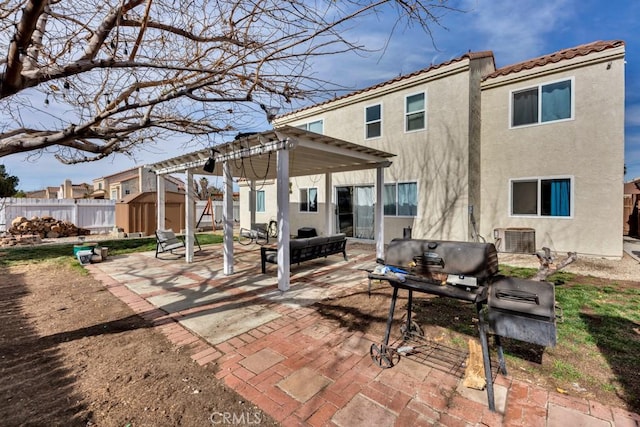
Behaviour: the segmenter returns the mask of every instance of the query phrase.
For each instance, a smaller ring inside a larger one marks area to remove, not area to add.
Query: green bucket
[[[76,256],[79,251],[92,251],[96,248],[98,244],[96,243],[81,243],[83,244],[78,244],[74,245],[73,250],[73,255]]]

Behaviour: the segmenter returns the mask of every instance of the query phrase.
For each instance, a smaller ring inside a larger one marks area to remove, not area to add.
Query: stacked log
[[[37,235],[41,238],[49,238],[70,237],[81,236],[90,234],[90,230],[78,227],[68,221],[58,220],[50,216],[39,217],[35,216],[30,219],[21,216],[16,218],[11,223],[11,227],[6,231],[13,235]]]
[[[33,245],[41,243],[41,239],[39,235],[12,235],[8,233],[4,233],[0,238],[0,247],[12,246],[21,245]]]

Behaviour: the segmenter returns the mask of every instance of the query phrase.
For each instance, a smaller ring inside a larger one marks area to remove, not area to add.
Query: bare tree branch
[[[391,30],[400,26],[420,26],[429,37],[432,25],[439,25],[442,14],[454,10],[446,0],[320,0],[313,2],[302,0],[193,0],[186,2],[167,0],[3,0],[0,4],[0,62],[0,109],[8,112],[0,118],[0,157],[23,152],[54,152],[62,163],[75,163],[100,159],[115,153],[131,153],[146,142],[170,139],[178,134],[188,135],[194,140],[248,127],[256,112],[270,113],[267,107],[308,99],[325,91],[329,82],[312,74],[313,58],[350,52],[366,52],[372,49],[347,38],[347,29],[369,16],[395,17]]]

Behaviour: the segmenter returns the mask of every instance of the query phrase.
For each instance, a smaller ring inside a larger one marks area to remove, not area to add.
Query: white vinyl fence
[[[12,220],[21,215],[29,219],[34,216],[40,217],[45,216],[51,216],[57,220],[68,221],[79,227],[91,230],[91,234],[107,233],[112,231],[115,226],[115,200],[73,199],[15,198],[0,198],[0,232],[6,231],[11,225]],[[214,217],[216,222],[216,228],[221,228],[223,201],[213,201],[213,215],[202,215],[208,201],[196,201],[196,222],[201,219],[199,226],[203,228],[213,227]],[[233,202],[233,214],[235,223],[239,221],[239,202]]]
[[[20,215],[29,219],[34,216],[40,217],[45,216],[51,216],[57,220],[68,221],[79,227],[91,230],[91,234],[95,234],[111,232],[115,225],[115,200],[76,199],[56,199],[12,198],[0,198],[0,232],[5,231],[11,227],[11,221]]]
[[[213,209],[213,215],[202,215],[207,205],[207,201],[196,201],[196,224],[199,221],[198,227],[206,229],[213,226],[212,220],[216,221],[216,229],[220,229],[222,227],[223,209],[223,201],[212,201]],[[240,217],[240,203],[237,201],[233,201],[233,213],[234,223],[239,223]]]

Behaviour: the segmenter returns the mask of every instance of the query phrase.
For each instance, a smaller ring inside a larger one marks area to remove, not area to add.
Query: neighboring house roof
[[[417,76],[460,61],[487,58],[493,59],[493,51],[481,51],[479,52],[469,52],[461,56],[442,63],[436,64],[420,70],[405,75],[401,75],[393,79],[379,83],[375,85],[362,89],[312,105],[306,106],[296,110],[278,116],[279,119],[308,109],[313,108],[354,96],[374,90],[408,79],[412,78]]]
[[[636,180],[629,182],[625,183],[624,186],[624,194],[640,194],[640,179],[636,179]]]
[[[556,63],[565,60],[571,59],[580,56],[585,56],[592,53],[604,51],[604,50],[624,46],[624,42],[619,40],[613,40],[609,41],[598,41],[562,50],[546,55],[535,58],[522,62],[502,67],[485,77],[484,80],[519,72],[525,70],[529,70],[535,67],[540,67],[552,63]]]
[[[107,179],[115,177],[119,177],[120,181],[128,179],[129,176],[133,177],[137,176],[139,168],[144,167],[146,166],[138,166],[136,167],[115,173],[113,174],[104,176],[93,180],[94,181]]]

